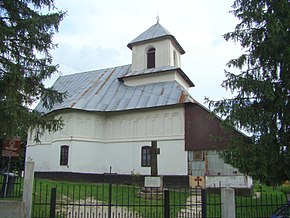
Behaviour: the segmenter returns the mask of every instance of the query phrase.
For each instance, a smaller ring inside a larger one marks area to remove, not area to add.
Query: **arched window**
[[[155,50],[156,52],[155,48],[150,48],[149,50],[148,48],[147,55],[147,69],[151,68],[155,68]]]
[[[141,166],[144,167],[150,167],[151,165],[151,147],[149,146],[144,146],[140,149],[142,149],[141,152]]]
[[[65,166],[69,165],[68,164],[69,147],[68,145],[63,145],[59,148],[61,149],[60,152],[60,165]]]

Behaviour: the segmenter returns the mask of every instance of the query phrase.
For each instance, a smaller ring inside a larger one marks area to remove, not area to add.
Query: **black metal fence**
[[[21,198],[23,193],[23,179],[20,175],[13,173],[3,173],[5,174],[0,174],[0,199],[7,198]]]
[[[160,189],[146,189],[135,186],[130,186],[114,184],[89,184],[83,185],[71,183],[55,184],[49,181],[43,181],[41,182],[35,181],[34,199],[32,214],[32,218],[44,218],[48,217],[53,218],[104,218],[121,218],[125,217],[140,218],[156,218],[171,217],[178,218],[185,217],[190,218],[221,217],[221,210],[220,195],[212,194],[207,193],[205,189],[197,188],[192,189],[184,188]]]
[[[53,217],[62,218],[99,218],[104,217],[108,218],[135,217],[148,217],[152,218],[156,217],[168,217],[217,218],[221,218],[221,200],[220,189],[182,188],[158,189],[154,190],[146,189],[135,186],[112,184],[83,184],[64,182],[57,182],[49,180],[43,180],[35,179],[33,195],[33,205],[32,218],[39,218]],[[285,194],[277,192],[273,194],[261,190],[252,196],[235,196],[236,218],[259,218],[270,217],[273,212],[282,205],[288,203]],[[23,178],[19,177],[14,174],[2,174],[0,177],[0,199],[7,198],[21,198],[23,190]]]
[[[284,193],[264,193],[261,189],[260,191],[251,196],[246,197],[238,196],[235,197],[236,213],[236,217],[239,218],[260,218],[271,217],[271,214],[278,208],[283,205],[287,203],[287,199]]]

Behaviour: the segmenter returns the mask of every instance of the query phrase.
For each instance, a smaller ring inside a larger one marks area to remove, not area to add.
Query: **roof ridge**
[[[172,34],[159,23],[156,23],[149,28],[134,39],[127,45],[131,44],[156,38],[163,36],[172,36]]]
[[[112,67],[103,68],[99,69],[91,70],[80,72],[73,73],[64,75],[59,76],[61,77],[64,77],[76,75],[88,73],[93,73],[99,71],[109,70],[110,69],[124,67],[130,66],[133,64],[126,64],[124,65],[120,65]]]

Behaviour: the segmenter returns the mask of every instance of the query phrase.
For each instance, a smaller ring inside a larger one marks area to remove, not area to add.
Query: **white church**
[[[43,107],[41,101],[35,109],[40,112],[62,118],[64,126],[59,132],[46,132],[41,138],[41,143],[33,142],[33,135],[29,135],[27,144],[26,157],[32,159],[35,163],[36,175],[48,178],[86,178],[92,181],[105,181],[106,177],[113,175],[116,180],[127,180],[134,175],[147,176],[152,174],[152,159],[156,157],[156,173],[164,178],[164,182],[189,183],[189,178],[202,177],[203,185],[209,187],[216,185],[250,188],[252,184],[251,178],[243,175],[219,158],[217,150],[222,149],[230,145],[212,141],[210,137],[215,135],[227,137],[220,126],[221,120],[216,117],[212,117],[207,109],[199,103],[189,94],[189,89],[195,85],[181,68],[181,57],[185,52],[174,36],[158,22],[126,45],[132,52],[132,64],[68,75],[60,76],[52,87],[61,92],[66,92],[67,96],[61,104],[56,104],[52,109],[48,110]],[[154,154],[152,147],[152,141],[157,147]],[[242,138],[246,137],[237,131],[235,134]]]

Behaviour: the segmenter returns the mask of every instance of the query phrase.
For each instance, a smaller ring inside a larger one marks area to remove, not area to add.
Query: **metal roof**
[[[160,24],[158,22],[152,26],[129,43],[127,46],[128,46],[131,50],[133,45],[144,42],[153,40],[157,40],[163,38],[170,38],[176,45],[182,54],[186,53],[185,52],[184,50],[173,35]]]
[[[183,87],[175,81],[169,82],[162,82],[136,86],[126,86],[120,79],[130,72],[131,64],[122,66],[75,74],[60,76],[53,85],[54,89],[64,93],[67,95],[63,102],[55,104],[53,108],[49,110],[43,107],[41,102],[37,105],[35,109],[40,112],[45,113],[68,108],[90,111],[100,111],[104,112],[111,111],[117,111],[155,107],[181,104],[195,101]]]

